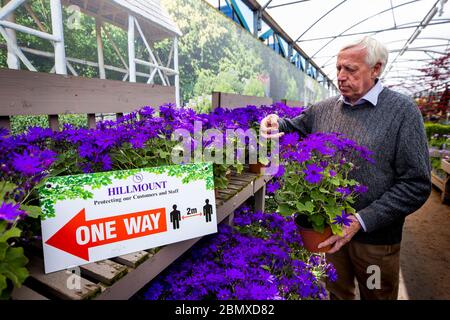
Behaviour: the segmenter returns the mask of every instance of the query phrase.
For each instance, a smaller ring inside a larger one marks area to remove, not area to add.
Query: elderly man
[[[269,138],[282,136],[285,132],[296,131],[303,135],[315,132],[340,132],[373,151],[374,164],[358,163],[350,176],[368,187],[368,192],[360,196],[355,205],[356,215],[351,216],[352,222],[345,230],[342,237],[334,235],[318,246],[332,245],[332,249],[327,252],[327,259],[337,268],[338,280],[334,283],[326,283],[332,299],[355,299],[355,277],[362,299],[397,299],[399,280],[399,267],[400,245],[405,217],[420,208],[430,195],[431,190],[430,165],[427,142],[421,115],[413,100],[406,96],[384,87],[379,78],[383,71],[388,59],[388,52],[384,45],[372,38],[366,37],[357,42],[343,47],[338,54],[336,64],[338,85],[341,95],[333,97],[313,105],[301,115],[293,119],[281,119],[275,114],[269,115],[261,121],[261,134]]]

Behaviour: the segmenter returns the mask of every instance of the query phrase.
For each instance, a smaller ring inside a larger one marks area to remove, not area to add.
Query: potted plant
[[[349,160],[352,155],[354,160],[358,161],[363,160],[372,161],[368,150],[339,134],[332,133],[328,134],[322,133],[311,134],[299,142],[298,134],[286,134],[281,140],[281,157],[284,162],[283,168],[284,174],[278,177],[278,190],[274,190],[274,198],[278,206],[278,211],[285,216],[293,216],[301,234],[305,248],[312,252],[327,252],[330,248],[317,249],[317,245],[325,240],[333,234],[342,235],[343,227],[349,225],[351,221],[348,216],[356,212],[352,206],[357,195],[367,191],[367,187],[361,185],[353,179],[349,179],[348,175],[355,165]]]

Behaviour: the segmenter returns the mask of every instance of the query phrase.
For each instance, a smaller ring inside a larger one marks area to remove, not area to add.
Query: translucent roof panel
[[[336,81],[335,63],[336,55],[341,47],[366,35],[372,36],[385,43],[390,52],[389,62],[382,79],[386,85],[396,86],[398,90],[411,94],[426,89],[427,84],[420,69],[424,68],[432,60],[448,53],[450,49],[450,5],[448,0],[372,0],[368,1],[354,0],[305,0],[301,1],[287,0],[257,0],[261,6],[266,6],[266,11],[284,30],[317,64],[332,80]]]

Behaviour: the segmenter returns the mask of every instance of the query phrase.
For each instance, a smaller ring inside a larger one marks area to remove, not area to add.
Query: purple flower
[[[283,165],[279,165],[278,167],[278,171],[277,172],[274,176],[274,178],[279,178],[283,176],[285,172],[285,167]]]
[[[3,202],[1,206],[0,207],[0,220],[6,220],[11,222],[15,221],[18,216],[24,216],[26,215],[25,211],[21,210],[19,204],[7,203]]]
[[[36,174],[41,172],[43,169],[39,160],[34,154],[30,154],[27,150],[22,154],[15,154],[14,160],[13,161],[13,165],[15,169],[21,173],[26,176],[31,176],[36,175]]]
[[[356,185],[354,188],[354,192],[357,193],[362,194],[367,192],[368,191],[368,187],[364,185]]]
[[[304,171],[305,175],[306,173],[305,180],[308,182],[312,184],[316,184],[320,183],[323,177],[322,172],[323,172],[323,168],[320,167],[315,164],[309,164],[305,166],[307,167]]]
[[[271,182],[267,183],[267,187],[266,189],[267,193],[271,194],[276,192],[279,188],[280,190],[280,183],[277,181],[273,182]]]
[[[295,133],[288,133],[281,137],[281,142],[280,140],[281,145],[291,146],[296,146],[299,141],[299,137],[298,133],[294,132]]]
[[[49,167],[56,159],[56,153],[50,150],[45,150],[41,151],[35,147],[30,147],[21,154],[16,153],[14,154],[13,165],[14,169],[15,169],[24,175],[30,177],[35,175],[41,172]]]
[[[346,198],[352,193],[351,189],[347,187],[338,187],[337,189],[336,187],[336,192],[341,193],[343,198],[345,199]]]
[[[352,222],[352,220],[348,218],[351,215],[346,213],[345,214],[345,210],[343,210],[341,216],[339,216],[339,215],[334,218],[332,223],[335,224],[342,226],[344,226],[349,227]]]
[[[328,279],[332,282],[334,282],[336,281],[338,277],[337,274],[335,267],[331,264],[327,264],[325,268]]]

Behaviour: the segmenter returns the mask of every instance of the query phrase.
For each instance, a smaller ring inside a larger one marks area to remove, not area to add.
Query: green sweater
[[[359,196],[354,206],[365,225],[366,231],[362,230],[355,235],[354,240],[365,243],[384,245],[395,244],[401,241],[404,221],[406,216],[420,208],[428,198],[431,192],[431,169],[426,135],[421,114],[414,101],[406,96],[386,88],[380,93],[376,107],[368,102],[352,107],[338,100],[338,96],[327,99],[312,106],[299,116],[293,119],[279,119],[280,132],[298,131],[302,135],[318,132],[339,132],[344,134],[349,138],[366,147],[373,152],[374,165],[362,160],[355,160],[356,167],[351,173],[349,177],[355,179],[368,187],[368,192]]]

